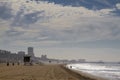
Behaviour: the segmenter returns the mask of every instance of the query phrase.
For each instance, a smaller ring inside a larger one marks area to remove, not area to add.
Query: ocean
[[[120,80],[120,64],[118,63],[79,63],[77,64],[68,64],[67,67],[74,70],[81,71],[85,73],[88,73],[98,77],[106,78],[110,80]],[[72,66],[72,68],[69,67]]]

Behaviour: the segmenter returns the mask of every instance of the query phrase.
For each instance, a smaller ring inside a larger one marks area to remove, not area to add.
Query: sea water
[[[96,76],[109,79],[110,80],[120,80],[120,64],[118,63],[81,63],[77,64],[68,64],[67,67],[74,70],[81,71],[85,73],[88,73],[93,75]],[[72,66],[72,68],[69,67]]]

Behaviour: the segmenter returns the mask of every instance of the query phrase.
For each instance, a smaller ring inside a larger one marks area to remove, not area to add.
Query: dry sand
[[[11,66],[6,66],[5,64],[3,65],[0,64],[0,80],[94,80],[96,79],[87,78],[89,77],[81,76],[80,74],[70,70],[60,65],[41,65],[27,66],[19,65],[21,66],[14,65],[16,66],[9,65]]]

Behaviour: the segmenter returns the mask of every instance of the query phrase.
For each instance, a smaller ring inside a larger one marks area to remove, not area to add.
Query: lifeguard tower
[[[24,55],[24,65],[32,65],[32,63],[31,56],[26,55],[25,57]]]

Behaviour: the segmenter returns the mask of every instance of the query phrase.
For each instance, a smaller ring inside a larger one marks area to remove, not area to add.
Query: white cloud
[[[4,32],[10,29],[9,22],[5,21],[1,21],[0,24],[0,37],[4,35],[6,33]]]
[[[65,6],[57,5],[53,3],[41,2],[40,1],[38,5],[36,2],[32,2],[26,3],[26,1],[24,0],[12,0],[7,3],[10,4],[11,4],[12,12],[14,13],[13,22],[9,21],[9,25],[10,29],[9,30],[4,30],[2,27],[1,29],[4,33],[1,34],[8,37],[3,39],[9,40],[12,44],[16,43],[14,42],[22,44],[22,40],[24,44],[24,40],[30,42],[28,43],[41,44],[41,43],[45,44],[45,42],[51,44],[49,43],[53,44],[58,42],[60,45],[60,43],[73,42],[90,41],[101,40],[111,40],[120,39],[120,25],[119,20],[120,22],[119,16],[118,18],[111,15],[113,14],[110,12],[115,10],[113,9],[108,9],[94,10],[90,10],[86,8],[82,7],[77,7]],[[16,26],[10,25],[12,23],[17,23],[20,25],[14,25]],[[37,19],[34,19],[34,17],[36,17],[36,13],[38,13],[37,15],[38,15]],[[17,42],[15,41],[20,40],[20,42]],[[33,22],[29,21],[33,19]],[[41,11],[43,12],[41,15]],[[2,25],[5,26],[5,24]],[[27,16],[26,18],[24,17]],[[32,24],[29,23],[31,22]]]
[[[116,4],[116,6],[119,10],[120,8],[120,3]]]
[[[45,2],[39,1],[39,3],[34,2],[34,1],[27,3],[26,4],[26,0],[13,0],[9,1],[6,1],[11,4],[11,6],[14,11],[15,12],[20,11],[18,10],[23,9],[25,10],[25,14],[28,13],[32,13],[32,12],[44,10],[46,12],[45,16],[49,16],[52,17],[50,16],[59,17],[62,15],[67,16],[74,16],[78,17],[76,16],[88,17],[93,16],[91,17],[96,16],[100,16],[105,14],[109,14],[113,9],[105,9],[98,11],[100,10],[96,11],[90,10],[86,8],[82,7],[77,7],[65,6],[59,5],[52,3]]]

